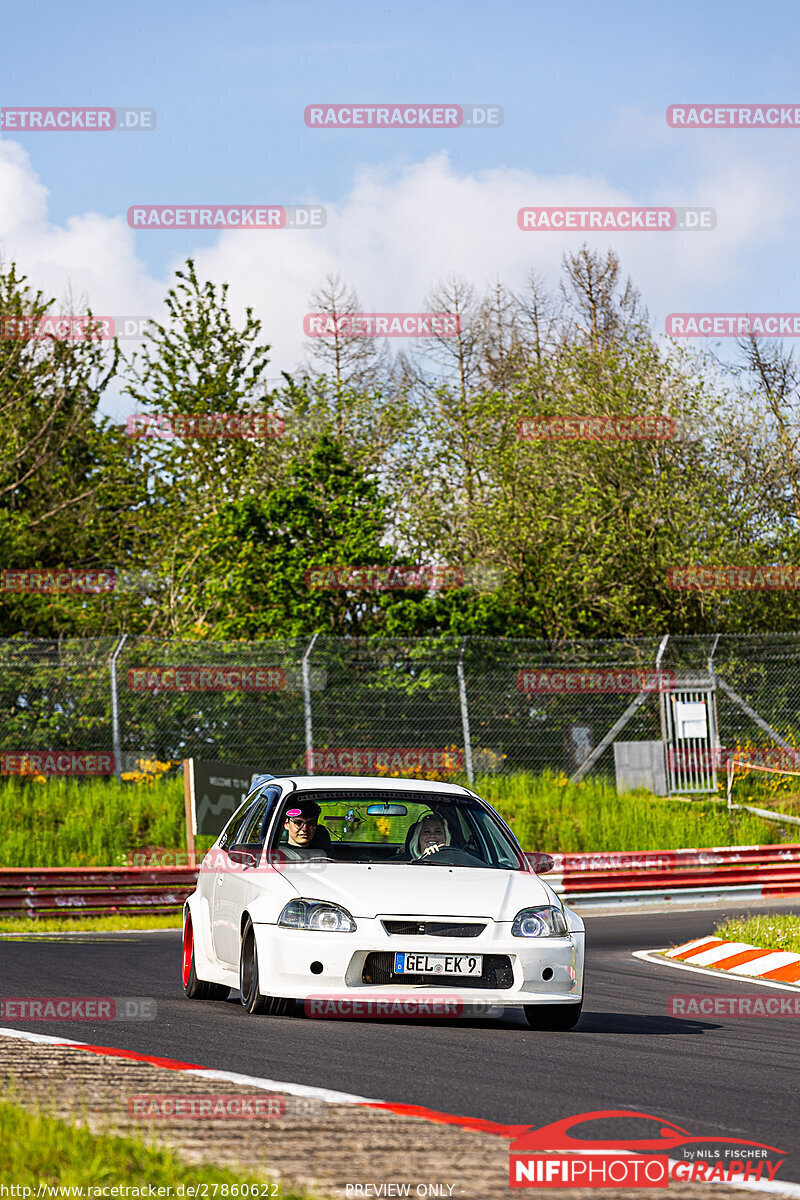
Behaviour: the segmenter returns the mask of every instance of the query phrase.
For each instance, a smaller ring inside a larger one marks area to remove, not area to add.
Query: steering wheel
[[[433,862],[439,863],[443,865],[463,865],[464,861],[462,856],[466,853],[461,848],[442,844],[436,846],[418,858],[411,860],[416,863],[424,865]],[[467,853],[467,858],[471,857]]]
[[[485,859],[473,854],[464,848],[442,845],[432,849],[429,853],[411,861],[418,864],[424,864],[433,862],[438,865],[467,866],[486,866]]]
[[[439,854],[446,851],[451,848],[442,843],[438,843],[430,846],[420,855],[416,858],[412,858],[411,862],[418,863],[425,862]]]

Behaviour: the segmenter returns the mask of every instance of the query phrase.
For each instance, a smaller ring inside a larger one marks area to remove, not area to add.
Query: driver
[[[330,847],[330,835],[326,829],[318,825],[321,808],[313,799],[298,799],[287,809],[284,827],[287,833],[287,841],[285,845],[295,850],[308,850],[327,851]]]
[[[409,853],[413,859],[419,859],[451,845],[451,837],[449,828],[444,818],[433,812],[419,821],[409,843]]]

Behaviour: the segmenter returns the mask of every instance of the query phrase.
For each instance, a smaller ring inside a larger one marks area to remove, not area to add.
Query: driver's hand
[[[429,845],[422,853],[419,857],[425,857],[429,855],[437,852],[445,848],[442,843]]]

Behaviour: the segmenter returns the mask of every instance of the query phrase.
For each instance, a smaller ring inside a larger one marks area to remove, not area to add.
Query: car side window
[[[236,831],[238,830],[255,799],[255,795],[248,795],[230,819],[219,839],[219,846],[223,848],[234,843]]]
[[[237,832],[236,841],[241,844],[258,845],[262,844],[265,822],[265,817],[269,808],[276,797],[276,789],[266,789],[259,798],[254,806],[249,810],[243,823]]]
[[[476,822],[480,840],[488,849],[488,856],[487,861],[495,865],[512,869],[522,870],[523,866],[518,860],[518,852],[503,834],[502,830],[494,822],[482,814]]]

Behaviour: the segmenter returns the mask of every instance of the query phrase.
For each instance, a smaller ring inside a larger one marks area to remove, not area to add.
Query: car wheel
[[[535,1029],[543,1031],[567,1031],[573,1029],[580,1019],[582,1008],[582,1000],[576,1003],[529,1005],[524,1005],[524,1012],[529,1026]]]
[[[240,986],[241,1002],[246,1011],[251,1014],[265,1014],[279,1016],[288,1014],[293,1006],[293,999],[264,996],[259,990],[259,971],[255,931],[252,923],[248,917],[242,937],[240,955]]]
[[[193,928],[191,914],[187,913],[183,931],[182,964],[182,982],[185,995],[191,999],[225,1000],[228,996],[231,989],[227,986],[200,980],[197,976],[195,966]]]

